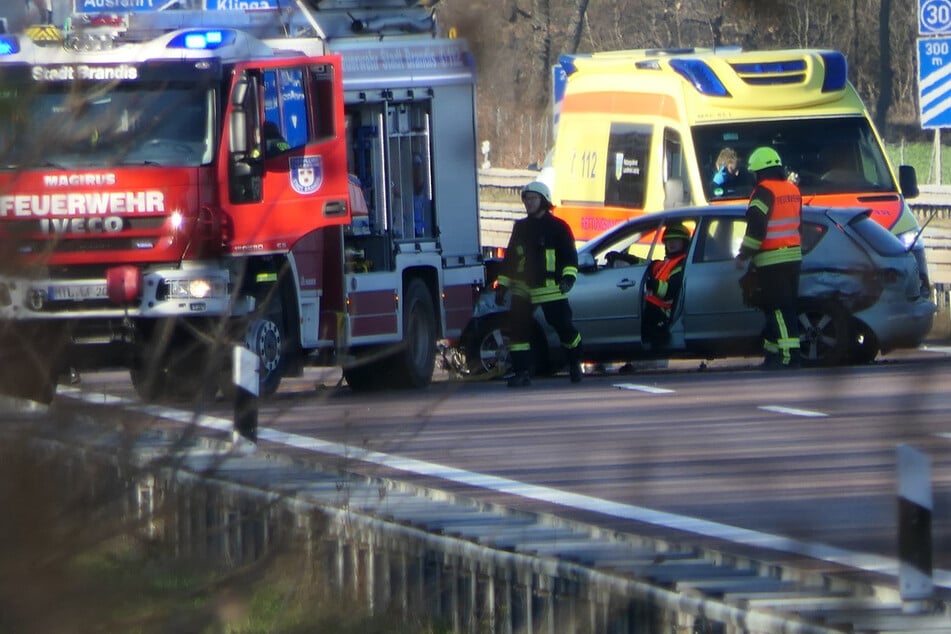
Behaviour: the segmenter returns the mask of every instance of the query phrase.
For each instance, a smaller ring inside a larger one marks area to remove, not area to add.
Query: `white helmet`
[[[525,186],[521,193],[522,199],[528,192],[534,192],[542,196],[548,205],[551,206],[551,193],[548,185],[540,181],[536,180]]]

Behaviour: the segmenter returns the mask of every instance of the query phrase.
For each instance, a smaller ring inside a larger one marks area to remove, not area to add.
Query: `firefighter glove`
[[[560,290],[563,294],[568,294],[573,287],[576,279],[572,276],[563,276],[559,282],[559,286]]]

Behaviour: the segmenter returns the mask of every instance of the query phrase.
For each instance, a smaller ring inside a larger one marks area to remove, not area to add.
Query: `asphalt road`
[[[929,459],[934,503],[932,522],[936,584],[951,583],[951,409],[949,349],[932,348],[895,354],[863,367],[775,372],[756,371],[754,359],[672,363],[667,368],[643,368],[624,375],[611,371],[592,374],[575,387],[564,376],[537,380],[529,389],[511,390],[500,381],[462,382],[443,376],[424,391],[356,394],[340,384],[338,371],[310,369],[303,378],[289,380],[276,398],[261,404],[259,451],[292,455],[357,472],[396,478],[431,488],[592,523],[609,529],[690,541],[754,543],[797,557],[808,556],[871,569],[897,557],[896,449],[909,444]],[[78,389],[94,402],[102,392],[132,399],[127,377],[122,372],[85,375]],[[140,420],[190,419],[178,406],[169,405],[140,416]],[[203,414],[219,428],[231,419],[231,403],[218,402]],[[62,394],[57,406],[65,406],[81,392]]]

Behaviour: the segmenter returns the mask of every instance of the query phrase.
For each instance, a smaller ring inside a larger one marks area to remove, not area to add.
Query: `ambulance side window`
[[[689,181],[687,177],[683,144],[679,133],[671,129],[664,129],[664,172],[665,194],[664,208],[672,208],[682,206],[690,203],[691,199]]]
[[[643,208],[645,199],[648,158],[651,139],[651,127],[646,125],[619,123],[615,122],[611,124],[607,155],[604,202],[608,205],[630,208]]]

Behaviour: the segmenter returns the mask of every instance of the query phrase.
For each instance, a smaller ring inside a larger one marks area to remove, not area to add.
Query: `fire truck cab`
[[[0,35],[0,315],[0,333],[6,390],[49,401],[63,368],[127,367],[141,398],[193,397],[231,388],[229,360],[235,341],[258,354],[261,393],[273,394],[284,376],[300,373],[307,363],[339,365],[353,390],[387,386],[422,387],[432,381],[437,339],[457,337],[472,313],[474,294],[484,282],[479,236],[473,63],[464,41],[441,37],[433,14],[419,2],[400,0],[328,0],[290,8],[263,0],[250,9],[209,8],[194,0],[180,0],[165,10],[73,15],[70,28],[39,42],[22,34]]]

